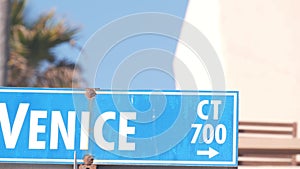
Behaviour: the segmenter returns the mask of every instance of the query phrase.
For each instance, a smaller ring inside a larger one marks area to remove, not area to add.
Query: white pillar
[[[217,53],[222,64],[224,69],[224,63],[222,55],[220,28],[220,4],[219,0],[190,0],[188,5],[186,14],[185,21],[194,26],[207,38]],[[179,42],[176,50],[175,57],[181,61],[189,68],[196,83],[196,88],[185,88],[179,85],[184,79],[184,75],[181,74],[183,68],[174,62],[173,66],[174,70],[174,75],[177,82],[176,89],[191,90],[212,90],[211,80],[207,71],[205,67],[205,63],[198,58],[202,56],[196,56],[191,49],[187,48],[184,44]],[[183,24],[181,33],[180,37],[182,37],[188,33],[187,25]],[[201,48],[201,46],[198,47]]]

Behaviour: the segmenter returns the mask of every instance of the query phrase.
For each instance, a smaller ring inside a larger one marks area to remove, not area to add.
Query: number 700
[[[215,127],[211,124],[205,124],[203,128],[203,124],[192,124],[191,126],[192,128],[196,128],[195,132],[191,141],[192,144],[195,144],[201,133],[202,135],[202,139],[198,142],[204,141],[204,143],[209,144],[213,142],[214,139],[218,144],[223,144],[226,140],[227,132],[226,128],[224,124],[219,124],[214,128]],[[202,133],[201,131],[202,129]]]

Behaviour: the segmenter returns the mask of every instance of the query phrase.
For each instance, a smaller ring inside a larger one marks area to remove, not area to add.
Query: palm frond
[[[23,16],[26,2],[26,0],[13,0],[11,6],[11,25],[20,25],[24,24],[23,20]]]
[[[29,23],[24,20],[24,12],[26,0],[12,0],[10,39],[10,55],[8,67],[9,69],[9,81],[11,86],[33,86],[56,87],[72,87],[72,83],[74,78],[78,77],[79,73],[79,70],[75,70],[75,64],[64,60],[58,61],[56,55],[51,50],[59,45],[63,43],[69,43],[78,32],[79,28],[68,26],[64,20],[59,20],[55,19],[55,11],[51,11],[39,17],[33,22]],[[52,66],[49,67],[44,71],[39,70],[40,64],[44,61],[48,61]],[[73,71],[77,73],[73,78]]]

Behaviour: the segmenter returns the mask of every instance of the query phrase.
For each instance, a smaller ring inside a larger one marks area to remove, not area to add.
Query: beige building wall
[[[239,114],[241,120],[280,122],[297,122],[300,127],[300,18],[300,0],[228,0],[224,1],[218,0],[190,0],[185,20],[198,28],[209,40],[216,50],[223,65],[226,79],[226,90],[238,90],[240,95]],[[199,83],[195,89],[204,90],[210,90],[211,86],[209,83],[209,74],[204,75],[198,72],[203,72],[205,66],[191,56],[192,54],[182,44],[178,44],[176,54],[177,58],[181,59],[190,69],[193,73],[194,79]],[[180,68],[174,63],[174,70],[175,78],[180,80]],[[185,36],[187,26],[183,25],[181,37]],[[300,128],[298,134],[300,137]]]
[[[287,122],[297,121],[300,126],[300,9],[300,0],[228,0],[226,1],[220,1],[220,17],[223,53],[227,70],[226,79],[227,89],[240,90],[240,120],[266,121]]]
[[[244,121],[285,122],[298,122],[298,138],[300,138],[300,0],[213,0],[209,1],[203,0],[190,0],[185,20],[193,25],[205,35],[213,46],[218,54],[223,66],[226,80],[226,90],[239,90],[239,120]],[[186,64],[192,72],[193,76],[197,83],[196,89],[201,90],[212,90],[209,73],[205,73],[205,63],[197,61],[191,52],[181,44],[177,45],[176,57]],[[180,76],[181,68],[174,63],[174,71],[175,77],[179,82],[184,80],[184,76]],[[184,37],[187,32],[186,25],[183,25],[181,37]],[[177,85],[177,89],[188,89]],[[240,167],[243,168],[257,168],[257,167]],[[272,167],[258,167],[260,168],[276,168]],[[287,168],[285,167],[275,167],[277,168]]]

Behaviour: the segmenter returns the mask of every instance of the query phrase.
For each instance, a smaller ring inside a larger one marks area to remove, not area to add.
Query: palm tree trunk
[[[6,67],[8,57],[9,55],[9,26],[10,8],[10,0],[0,0],[0,37],[1,35],[0,42],[0,86],[5,86],[6,82],[7,66]]]

